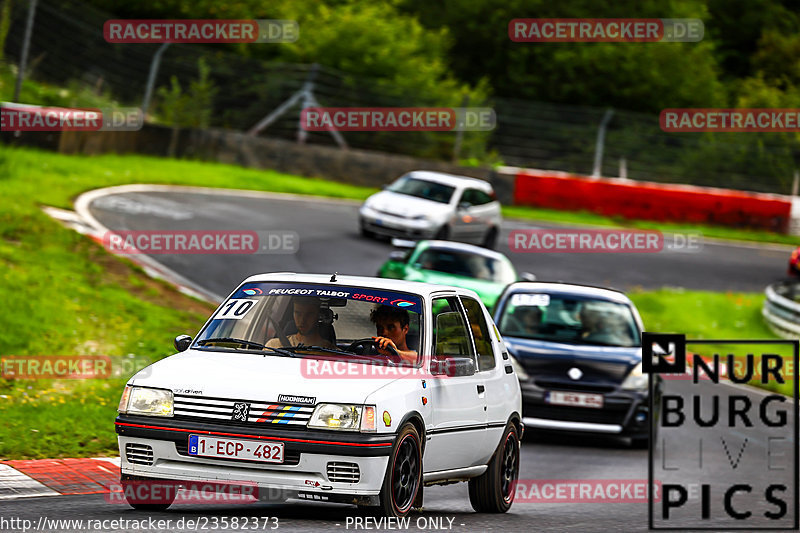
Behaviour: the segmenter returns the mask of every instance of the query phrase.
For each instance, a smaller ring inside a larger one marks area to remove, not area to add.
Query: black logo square
[[[642,332],[642,360],[644,373],[684,373],[686,369],[686,339],[684,334],[666,334]],[[665,358],[671,354],[675,359],[671,362]]]

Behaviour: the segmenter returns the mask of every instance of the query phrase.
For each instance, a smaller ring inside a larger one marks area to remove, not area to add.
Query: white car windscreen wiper
[[[264,345],[256,342],[243,339],[234,338],[230,337],[220,337],[218,338],[210,338],[204,339],[197,341],[197,345],[202,346],[206,344],[215,343],[237,343],[246,346],[252,346],[258,349],[264,349],[267,347]]]

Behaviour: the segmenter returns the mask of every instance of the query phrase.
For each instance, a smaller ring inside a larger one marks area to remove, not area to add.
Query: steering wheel
[[[378,343],[373,338],[363,338],[355,340],[348,346],[347,351],[351,351],[361,355],[375,355],[365,353],[367,347],[371,347],[376,354],[381,354]],[[390,353],[391,356],[399,359],[400,355],[395,348],[391,346],[387,346],[386,348]]]

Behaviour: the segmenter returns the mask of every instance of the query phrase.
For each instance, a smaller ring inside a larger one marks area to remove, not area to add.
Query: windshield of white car
[[[422,299],[417,295],[380,289],[369,289],[345,286],[295,283],[253,282],[241,286],[226,302],[222,304],[194,342],[194,349],[239,352],[261,352],[267,356],[300,356],[307,357],[340,355],[344,357],[388,355],[375,349],[372,338],[381,334],[393,340],[398,349],[408,353],[420,353]]]
[[[570,344],[579,344],[603,346],[632,347],[640,347],[640,332],[630,307],[626,304],[597,299],[574,297],[576,296],[539,293],[517,293],[512,295],[505,301],[498,327],[503,336],[542,340]]]
[[[449,249],[427,248],[421,252],[415,262],[420,269],[441,272],[454,275],[507,284],[517,281],[515,272],[510,264],[492,257]]]
[[[450,186],[435,182],[403,176],[387,187],[388,191],[425,199],[440,203],[448,204],[451,201],[455,188]]]

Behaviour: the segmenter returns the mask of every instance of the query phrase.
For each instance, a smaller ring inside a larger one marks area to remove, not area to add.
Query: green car
[[[456,286],[473,290],[480,296],[487,308],[491,309],[505,287],[509,284],[522,280],[531,281],[536,277],[526,273],[520,277],[507,257],[500,253],[476,246],[457,242],[425,240],[416,243],[394,239],[392,243],[396,246],[412,246],[407,250],[398,250],[391,253],[388,261],[381,266],[377,275],[381,277]]]

